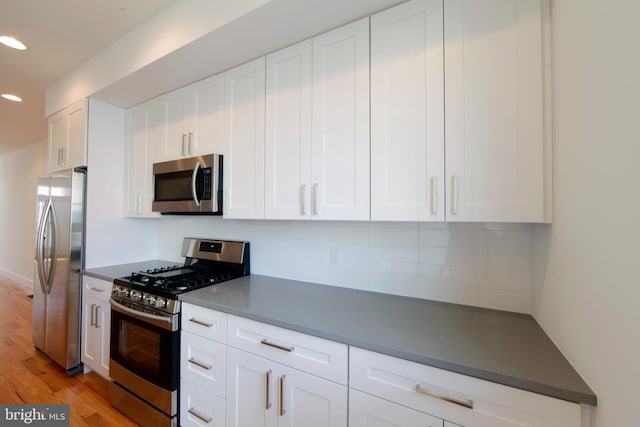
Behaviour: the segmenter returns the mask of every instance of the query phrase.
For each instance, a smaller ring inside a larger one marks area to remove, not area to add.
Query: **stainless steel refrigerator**
[[[86,168],[76,168],[39,177],[37,189],[37,219],[32,338],[34,345],[66,370],[70,376],[82,370],[80,355],[81,290],[81,271],[84,266],[84,244],[86,184]]]

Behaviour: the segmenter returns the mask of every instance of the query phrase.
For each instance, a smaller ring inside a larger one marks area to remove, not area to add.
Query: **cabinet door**
[[[371,16],[371,220],[408,220],[415,221],[444,220],[444,110],[442,1],[432,0],[414,0]]]
[[[447,196],[447,221],[499,221],[538,222],[544,220],[543,179],[543,117],[541,5],[539,0],[447,0],[444,5],[445,87],[446,98],[445,113]]]
[[[443,420],[415,410],[351,389],[349,392],[349,427],[443,427]]]
[[[152,212],[153,191],[152,176],[152,166],[156,158],[156,148],[162,144],[163,136],[162,125],[163,119],[161,99],[156,99],[131,108],[127,112],[127,143],[126,166],[126,190],[125,215],[138,217],[145,216],[158,216],[159,214]]]
[[[101,303],[96,298],[83,294],[82,326],[82,362],[90,368],[94,370],[99,367],[101,358],[100,349],[100,332],[95,326],[97,322],[96,307]]]
[[[281,366],[278,373],[278,401],[279,427],[346,427],[348,415],[347,408],[347,387],[294,369]]]
[[[228,347],[227,352],[227,409],[226,414],[228,427],[274,427],[278,424],[277,364],[251,354]]]
[[[193,140],[192,119],[191,113],[193,98],[191,90],[187,87],[171,92],[163,96],[164,114],[164,133],[159,153],[158,161],[162,161],[173,160],[187,155],[189,142],[188,140],[190,131]]]
[[[51,172],[68,168],[86,165],[86,133],[87,101],[83,100],[69,106],[62,110],[52,115],[48,119],[48,171]]]
[[[308,40],[267,56],[266,61],[266,130],[265,153],[265,217],[269,219],[297,219],[310,217],[311,144],[311,41]]]
[[[99,368],[95,370],[108,380],[109,378],[110,345],[110,321],[111,319],[110,306],[108,301],[101,300],[96,307],[96,329],[98,329],[99,341]]]
[[[320,219],[369,220],[369,19],[366,18],[313,38],[313,111],[312,134],[312,216]]]
[[[86,166],[87,162],[86,157],[86,151],[87,135],[86,131],[87,113],[87,102],[84,100],[70,107],[67,112],[68,122],[68,138],[66,154],[66,166],[71,167],[82,166]]]
[[[181,380],[180,387],[180,425],[183,427],[225,427],[225,401],[221,398],[211,393],[207,390],[197,386],[188,381]]]
[[[188,130],[187,134],[186,155],[191,156],[195,156],[204,154],[219,153],[223,152],[224,103],[224,75],[220,74],[206,79],[191,86],[193,98],[192,106],[193,110],[192,114],[192,129]]]
[[[231,70],[225,73],[225,139],[226,146],[224,152],[224,216],[230,218],[238,218],[259,219],[264,218],[264,148],[265,126],[265,58],[262,57]]]

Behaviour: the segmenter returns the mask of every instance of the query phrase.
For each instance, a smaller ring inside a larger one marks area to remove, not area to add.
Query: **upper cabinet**
[[[447,221],[497,221],[544,222],[544,177],[543,68],[541,0],[446,0],[444,4],[445,116],[446,153]]]
[[[414,0],[372,16],[371,106],[372,110],[372,193],[372,220],[543,222],[551,219],[545,216],[545,169],[549,160],[545,147],[543,115],[543,93],[542,6],[540,0],[447,0],[443,2],[428,0]]]
[[[64,109],[48,117],[48,171],[51,172],[81,166],[86,166],[87,162],[86,139],[87,141],[87,129],[86,125],[87,121],[88,107],[87,100],[85,99],[71,105]]]
[[[161,99],[157,98],[130,108],[127,112],[126,174],[125,205],[125,215],[131,217],[158,217],[158,213],[152,212],[153,191],[152,176],[152,167],[157,157],[157,150],[162,140],[163,124],[163,104]]]
[[[369,220],[369,24],[366,18],[267,56],[266,152],[265,175],[265,217],[272,219],[320,219]]]
[[[163,96],[164,120],[164,134],[159,142],[158,161],[162,161],[213,153],[220,153],[222,149],[224,106],[224,75],[217,75],[169,93]]]
[[[444,97],[443,74],[443,4],[441,0],[415,0],[372,16],[371,25],[371,220],[382,220],[443,221],[445,217],[444,195],[445,191],[444,168]]]
[[[265,58],[262,57],[228,71],[224,75],[225,82],[224,157],[223,162],[224,216],[230,218],[264,218],[264,178],[265,128]]]

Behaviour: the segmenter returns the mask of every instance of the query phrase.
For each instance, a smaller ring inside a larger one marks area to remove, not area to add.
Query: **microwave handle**
[[[200,168],[201,170],[201,163],[197,162],[193,170],[192,179],[192,195],[194,203],[199,207],[201,206],[201,202],[198,198],[196,187],[197,175]]]

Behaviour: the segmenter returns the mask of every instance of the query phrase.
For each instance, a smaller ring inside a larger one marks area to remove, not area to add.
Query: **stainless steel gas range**
[[[180,339],[180,302],[177,298],[179,294],[250,274],[249,242],[185,238],[181,254],[186,258],[184,264],[133,272],[128,276],[114,280],[111,299],[110,375],[112,379],[109,391],[111,404],[143,426],[178,426],[178,398]]]

